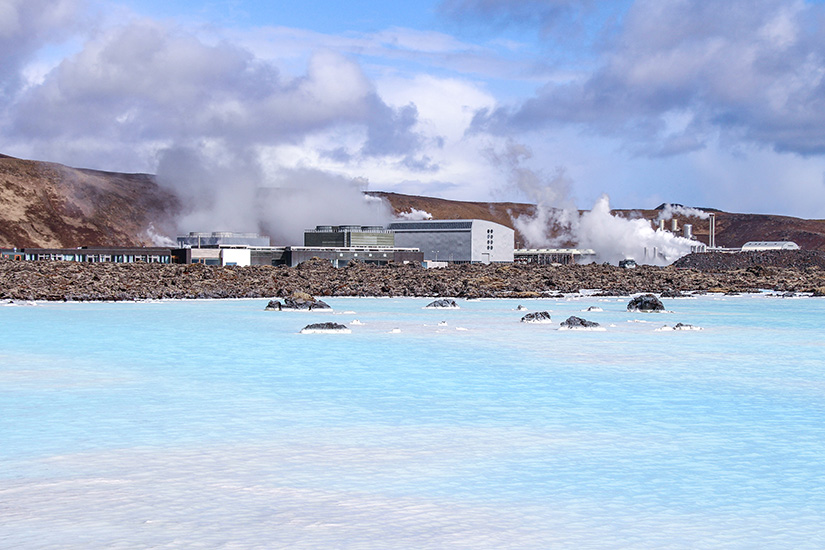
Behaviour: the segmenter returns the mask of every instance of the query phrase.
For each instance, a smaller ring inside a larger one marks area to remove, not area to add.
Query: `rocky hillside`
[[[0,247],[72,247],[88,245],[138,246],[152,244],[152,231],[162,233],[170,230],[178,204],[177,199],[157,186],[152,176],[144,174],[123,174],[71,168],[59,164],[24,160],[0,155]]]
[[[174,235],[174,219],[180,208],[178,199],[157,185],[153,176],[146,174],[125,174],[72,168],[53,163],[22,160],[0,154],[0,247],[66,247],[103,245],[126,246],[152,244],[152,231],[164,235]],[[716,231],[718,246],[737,247],[751,240],[793,240],[804,249],[825,251],[825,220],[807,220],[782,216],[717,212]],[[396,213],[423,211],[438,219],[479,218],[513,227],[512,218],[534,214],[535,207],[529,204],[508,202],[494,203],[457,201],[392,193],[372,192],[388,201]],[[679,218],[679,224],[692,223],[695,237],[707,243],[708,221],[696,218]],[[618,215],[655,219],[660,212],[656,210],[617,210]],[[517,245],[523,246],[524,240],[516,234]]]

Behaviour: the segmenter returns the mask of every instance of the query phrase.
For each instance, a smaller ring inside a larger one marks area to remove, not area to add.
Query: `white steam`
[[[488,152],[488,159],[508,174],[509,183],[517,188],[537,205],[532,215],[523,215],[512,218],[514,228],[523,236],[526,246],[534,248],[551,247],[562,247],[572,242],[576,247],[593,249],[596,255],[594,261],[614,263],[629,257],[640,263],[666,265],[689,253],[696,243],[667,231],[654,229],[649,220],[620,218],[611,212],[609,198],[606,194],[598,199],[591,210],[580,213],[568,196],[572,183],[564,169],[560,167],[549,177],[525,167],[523,163],[532,156],[526,147],[510,142],[502,153]],[[698,210],[668,204],[660,215],[660,219],[668,219],[677,215],[707,218],[707,214]]]
[[[178,221],[178,232],[183,234],[193,231],[216,231],[257,232],[270,236],[274,245],[303,245],[303,231],[319,225],[365,224],[384,225],[392,219],[391,210],[387,202],[382,199],[365,195],[367,181],[358,179],[351,179],[312,169],[281,169],[265,174],[256,155],[246,150],[232,150],[215,144],[169,149],[162,153],[158,167],[158,182],[176,193],[185,209]]]
[[[687,217],[692,217],[702,219],[708,219],[709,215],[707,212],[694,208],[666,203],[657,218],[657,221],[664,220],[666,221],[678,216]]]
[[[596,202],[591,210],[575,216],[568,228],[570,238],[578,243],[579,247],[593,249],[596,253],[596,261],[614,263],[626,258],[631,258],[640,263],[659,265],[666,265],[691,252],[691,247],[697,243],[664,230],[654,230],[649,221],[645,219],[628,219],[613,215],[610,210],[609,197],[603,194]]]
[[[426,220],[430,220],[434,217],[432,214],[423,210],[419,210],[411,207],[408,211],[404,211],[396,213],[395,218],[400,220],[415,221]]]

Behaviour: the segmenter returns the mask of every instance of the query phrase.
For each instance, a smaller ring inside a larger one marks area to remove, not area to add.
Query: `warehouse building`
[[[312,230],[304,231],[304,247],[322,247],[326,248],[333,247],[347,248],[352,247],[369,247],[390,248],[395,246],[394,233],[380,226],[340,225],[341,226],[321,225]]]
[[[393,222],[386,228],[394,233],[396,246],[417,248],[422,252],[425,261],[457,263],[485,263],[513,262],[515,237],[514,229],[486,220],[472,219],[470,220],[430,220]]]

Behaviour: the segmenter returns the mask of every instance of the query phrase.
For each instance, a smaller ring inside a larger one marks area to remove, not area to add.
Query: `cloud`
[[[271,62],[255,57],[250,51],[222,40],[210,45],[184,30],[149,21],[137,21],[112,30],[86,44],[80,53],[63,61],[40,85],[32,88],[16,103],[8,133],[18,139],[53,143],[60,140],[84,140],[87,150],[97,142],[104,152],[111,142],[127,148],[130,144],[179,144],[201,139],[221,139],[231,143],[252,146],[297,142],[316,132],[335,127],[353,125],[364,128],[367,137],[361,153],[369,156],[414,154],[420,141],[412,131],[417,115],[414,105],[395,110],[382,101],[356,62],[332,52],[319,51],[310,60],[304,76],[284,77]]]
[[[24,83],[21,72],[25,64],[30,61],[36,52],[45,45],[61,40],[76,29],[82,0],[0,0],[0,77],[0,98],[9,102]]]
[[[710,3],[697,0],[638,0],[626,14],[621,32],[602,54],[600,67],[584,77],[562,84],[550,83],[521,105],[479,111],[474,122],[475,128],[497,133],[528,131],[555,125],[576,125],[586,130],[620,139],[632,153],[650,156],[670,156],[701,149],[717,136],[730,143],[747,142],[804,155],[825,154],[825,6],[798,1],[768,0],[733,0],[722,3]]]

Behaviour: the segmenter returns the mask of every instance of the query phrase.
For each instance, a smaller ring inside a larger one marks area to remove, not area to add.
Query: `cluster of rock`
[[[688,255],[676,261],[673,265],[678,268],[687,268],[705,271],[739,270],[751,268],[805,269],[811,267],[825,268],[825,252],[812,250],[770,250],[735,253],[714,252]]]
[[[521,322],[526,323],[547,323],[551,322],[551,316],[549,312],[545,311],[539,311],[541,312],[530,313],[526,315],[521,318]]]
[[[459,307],[455,300],[449,299],[439,299],[432,302],[425,306],[425,309],[458,309]]]
[[[326,303],[304,292],[296,291],[291,295],[284,298],[283,304],[277,300],[270,300],[264,310],[271,311],[296,310],[306,311],[323,310],[331,310],[331,307]]]
[[[304,334],[323,333],[351,333],[351,330],[345,325],[332,322],[326,322],[322,323],[315,323],[305,326],[300,332]]]
[[[600,264],[562,266],[545,266],[510,264],[460,264],[438,269],[425,269],[416,264],[378,266],[356,263],[344,268],[334,268],[329,261],[311,260],[293,268],[282,266],[218,267],[201,265],[119,264],[60,262],[28,262],[0,260],[0,299],[29,300],[122,300],[176,298],[286,298],[299,290],[317,296],[431,296],[468,298],[491,297],[526,298],[551,297],[586,289],[601,289],[601,295],[623,296],[645,292],[678,294],[686,291],[747,292],[765,289],[787,292],[810,292],[825,296],[825,269],[815,266],[781,268],[752,265],[744,269],[705,271],[675,267],[640,266],[631,270]]]
[[[601,327],[599,323],[591,321],[575,316],[571,316],[563,322],[561,324],[562,327],[570,329],[589,329]]]

